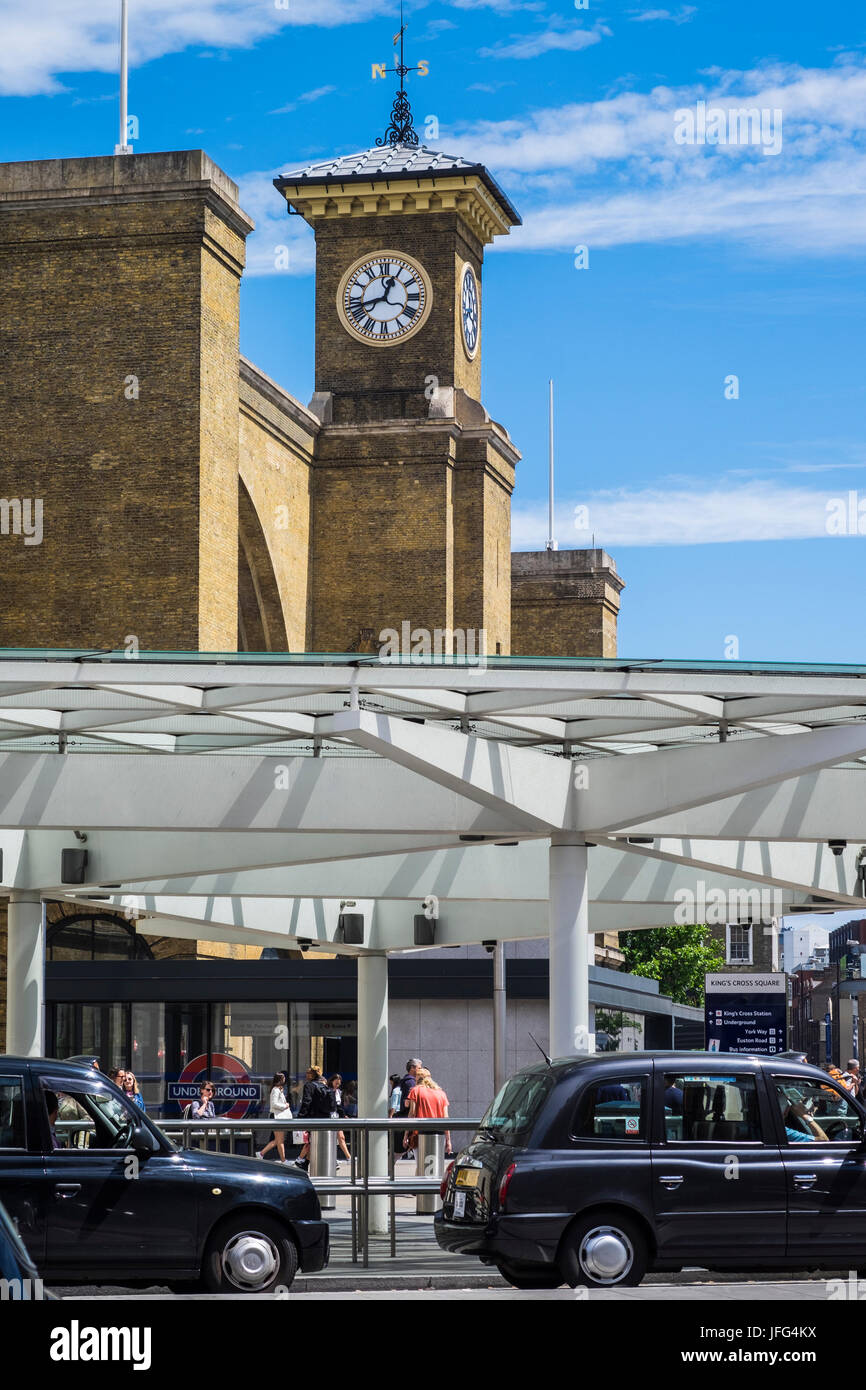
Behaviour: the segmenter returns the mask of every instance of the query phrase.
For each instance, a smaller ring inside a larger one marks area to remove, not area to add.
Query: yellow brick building
[[[511,555],[510,510],[519,454],[505,427],[490,418],[481,401],[484,248],[520,221],[515,209],[484,166],[424,148],[398,144],[285,172],[273,193],[316,231],[316,392],[307,406],[239,354],[239,289],[252,222],[239,205],[237,185],[200,150],[0,164],[0,262],[4,301],[0,330],[0,436],[3,442],[4,539],[0,545],[0,647],[280,652],[375,651],[387,631],[413,643],[425,632],[444,649],[498,655],[614,656],[621,581],[606,552],[578,550]],[[198,957],[248,950],[198,942]],[[0,970],[5,971],[5,904],[0,902]],[[179,953],[196,954],[196,943],[175,943]],[[6,984],[0,978],[0,1040]]]
[[[316,393],[306,406],[239,355],[239,287],[251,221],[241,209],[236,185],[201,151],[0,164],[0,254],[4,291],[0,409],[7,528],[41,510],[40,532],[0,546],[0,647],[345,652],[376,647],[383,631],[415,633],[467,634],[488,654],[613,656],[621,581],[604,551],[570,551],[511,556],[510,506],[519,454],[505,427],[490,419],[481,402],[484,248],[520,218],[485,167],[420,146],[381,147],[285,173],[274,191],[316,231]]]

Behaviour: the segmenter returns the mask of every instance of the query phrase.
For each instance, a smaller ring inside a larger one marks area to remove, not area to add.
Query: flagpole
[[[549,535],[546,547],[547,551],[554,551],[558,549],[558,544],[554,535],[554,386],[553,379],[549,379]]]
[[[132,154],[132,148],[127,144],[128,108],[128,0],[121,0],[120,74],[120,102],[119,125],[119,141],[115,148],[114,155]]]

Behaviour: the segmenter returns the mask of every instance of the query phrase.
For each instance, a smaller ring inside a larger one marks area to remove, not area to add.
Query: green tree
[[[659,982],[660,991],[678,1003],[702,1007],[704,1000],[704,974],[724,967],[724,954],[721,946],[705,925],[671,926],[619,933],[619,945],[625,956],[624,968],[630,972]]]

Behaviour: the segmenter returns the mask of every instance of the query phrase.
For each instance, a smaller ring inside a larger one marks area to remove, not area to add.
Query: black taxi
[[[212,1292],[262,1294],[289,1287],[297,1270],[318,1271],[328,1262],[329,1230],[310,1179],[298,1169],[247,1158],[178,1147],[102,1073],[86,1065],[48,1059],[0,1056],[0,1197],[41,1277],[54,1283],[167,1283],[180,1289],[200,1285]]]
[[[540,1063],[513,1076],[496,1096],[471,1143],[449,1166],[442,1184],[443,1209],[434,1217],[438,1244],[449,1251],[476,1255],[518,1288],[637,1285],[647,1271],[674,1271],[690,1265],[716,1270],[860,1269],[866,1266],[866,1110],[820,1069],[783,1058],[710,1053],[605,1054]]]

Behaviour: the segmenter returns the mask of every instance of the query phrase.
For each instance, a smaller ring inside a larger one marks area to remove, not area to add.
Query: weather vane
[[[401,27],[398,34],[394,36],[394,47],[399,41],[400,49],[399,63],[393,69],[387,69],[382,65],[374,65],[374,77],[380,73],[383,77],[386,71],[394,72],[400,77],[400,87],[395,97],[391,115],[391,122],[383,137],[377,137],[376,146],[390,145],[391,147],[401,145],[418,146],[419,138],[414,128],[410,104],[405,88],[405,78],[410,72],[417,71],[423,76],[427,75],[428,65],[425,61],[415,67],[408,67],[404,61],[404,35],[407,26],[403,18],[403,0],[401,0]]]

